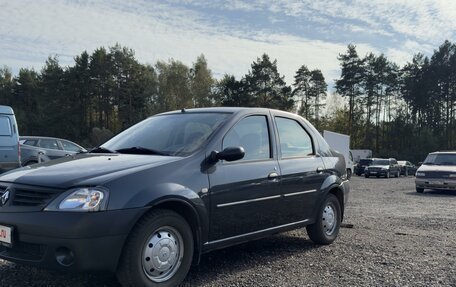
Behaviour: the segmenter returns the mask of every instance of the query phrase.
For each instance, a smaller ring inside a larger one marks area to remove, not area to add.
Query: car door
[[[279,185],[279,174],[277,161],[273,154],[270,117],[267,113],[259,115],[250,115],[237,122],[223,137],[222,148],[243,146],[245,153],[244,159],[232,162],[221,161],[216,164],[214,171],[209,174],[211,210],[210,237],[211,241],[243,235],[252,232],[263,230],[277,225],[278,219],[278,212],[281,200]]]
[[[48,138],[43,138],[41,139],[40,139],[38,144],[45,156],[49,158],[50,160],[62,157],[66,155],[66,152],[60,148],[58,143],[56,139]]]
[[[284,199],[283,217],[290,223],[306,220],[312,216],[315,206],[319,191],[327,175],[325,173],[323,159],[317,155],[315,148],[316,143],[313,140],[311,134],[299,120],[280,116],[276,116],[275,120],[277,131],[279,147],[279,163],[281,174],[281,188]]]

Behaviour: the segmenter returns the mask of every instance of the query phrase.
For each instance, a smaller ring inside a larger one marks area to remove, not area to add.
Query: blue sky
[[[17,73],[20,67],[40,69],[49,55],[57,55],[63,65],[72,64],[74,56],[85,50],[90,52],[101,46],[111,46],[117,43],[134,49],[140,62],[153,64],[158,60],[177,59],[190,66],[201,53],[205,55],[216,78],[226,73],[233,74],[239,78],[248,72],[252,62],[263,53],[268,53],[271,58],[278,60],[279,72],[285,76],[288,84],[292,84],[294,73],[303,63],[312,69],[317,68],[322,70],[331,87],[340,73],[337,55],[345,51],[349,43],[355,43],[361,56],[369,52],[382,53],[399,64],[405,64],[417,51],[429,55],[446,39],[455,42],[456,26],[456,0],[405,0],[401,1],[385,0],[354,0],[348,1],[326,0],[270,0],[229,0],[225,1],[209,0],[165,0],[161,1],[141,0],[60,1],[56,0],[27,1],[22,0],[0,0],[0,66],[5,65]]]

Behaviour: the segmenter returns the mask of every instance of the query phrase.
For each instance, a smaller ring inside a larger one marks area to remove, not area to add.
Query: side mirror
[[[216,162],[220,160],[233,161],[235,161],[243,158],[245,154],[245,151],[243,147],[228,147],[226,148],[220,152],[216,151],[212,151],[210,157],[213,162]]]

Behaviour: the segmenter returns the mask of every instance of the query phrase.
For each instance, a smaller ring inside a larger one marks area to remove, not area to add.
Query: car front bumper
[[[456,179],[431,178],[417,178],[416,177],[415,182],[417,188],[429,189],[450,190],[456,190]]]
[[[122,251],[123,246],[130,231],[139,217],[144,214],[146,208],[88,213],[72,212],[38,212],[16,213],[0,213],[0,225],[13,228],[12,238],[13,242],[12,247],[0,246],[0,258],[14,262],[52,269],[77,271],[90,270],[98,270],[115,271]]]
[[[388,170],[377,170],[373,171],[369,170],[366,170],[365,173],[365,175],[370,176],[387,176]]]

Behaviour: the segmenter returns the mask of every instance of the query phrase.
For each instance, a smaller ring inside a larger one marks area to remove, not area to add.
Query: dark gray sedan
[[[41,162],[45,162],[54,159],[75,154],[79,152],[84,152],[87,150],[73,142],[63,139],[48,137],[24,136],[26,137],[20,137],[21,151],[21,160],[22,166],[25,166]]]

